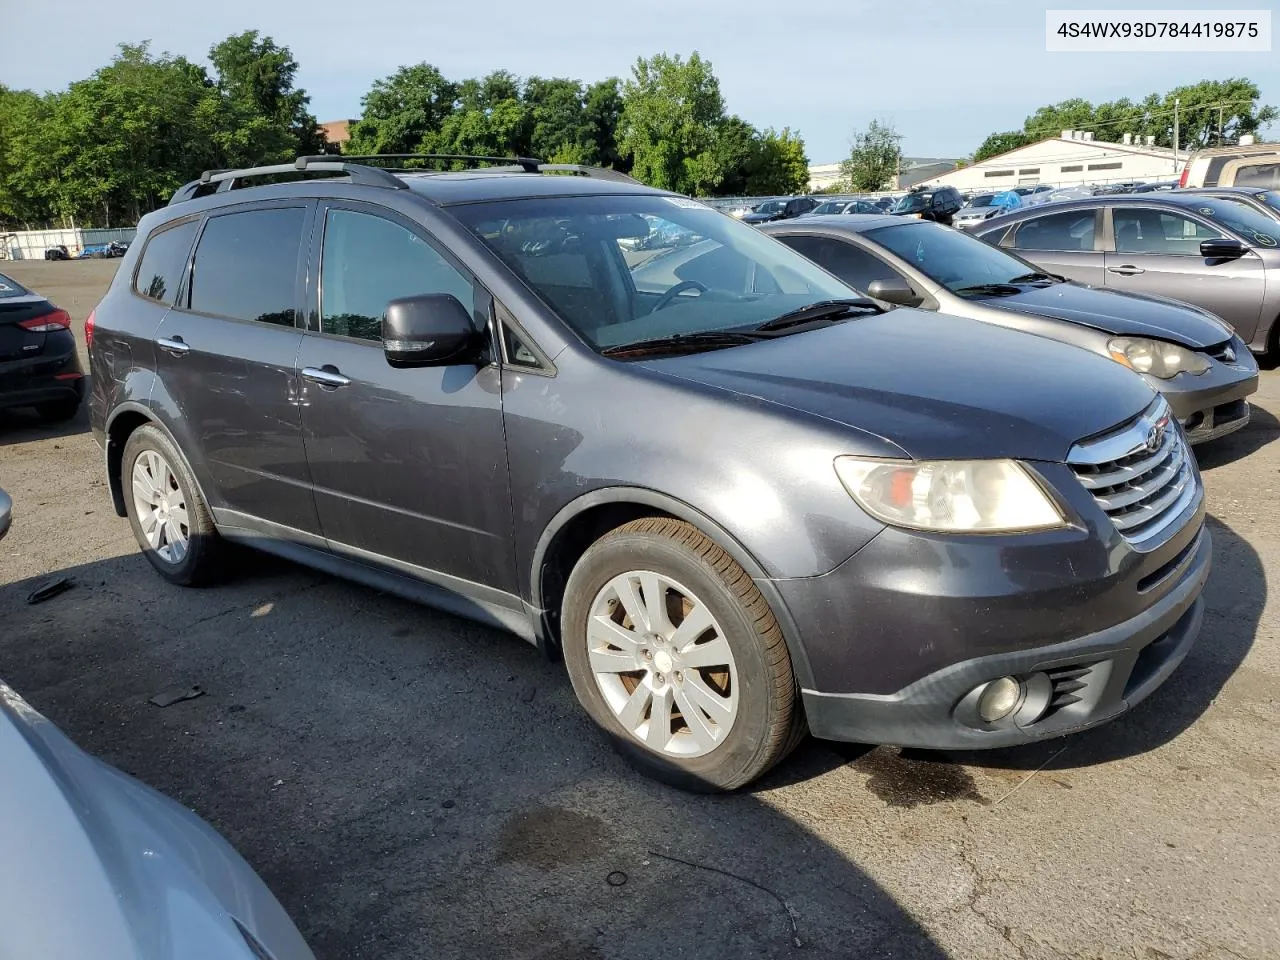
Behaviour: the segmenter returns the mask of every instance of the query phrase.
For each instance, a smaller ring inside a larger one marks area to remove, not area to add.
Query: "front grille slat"
[[[1196,470],[1182,433],[1163,398],[1158,399],[1136,419],[1102,436],[1076,444],[1069,455],[1068,462],[1080,482],[1122,535],[1131,542],[1139,544],[1155,539],[1174,521],[1194,495],[1198,485]]]

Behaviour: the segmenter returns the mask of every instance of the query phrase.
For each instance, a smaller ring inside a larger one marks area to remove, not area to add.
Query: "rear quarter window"
[[[172,305],[179,289],[192,243],[198,227],[198,220],[190,220],[171,226],[167,226],[152,234],[148,240],[134,278],[134,291],[141,296],[168,305]]]

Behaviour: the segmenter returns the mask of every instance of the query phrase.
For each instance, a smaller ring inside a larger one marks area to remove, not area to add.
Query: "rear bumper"
[[[1121,714],[1153,692],[1183,660],[1198,635],[1204,613],[1201,593],[1211,567],[1211,543],[1208,528],[1202,528],[1176,573],[1176,583],[1152,606],[1122,623],[1066,641],[970,659],[943,667],[891,694],[825,693],[814,690],[801,691],[811,732],[819,738],[937,749],[979,749],[1011,746],[1068,734],[1097,726]],[[993,724],[984,723],[976,714],[977,690],[987,682],[1003,676],[1017,677],[1024,685],[1023,701],[1010,717]]]
[[[74,336],[69,330],[46,334],[43,350],[28,357],[0,361],[0,408],[20,407],[72,399],[83,400],[85,387],[83,371],[76,348]]]

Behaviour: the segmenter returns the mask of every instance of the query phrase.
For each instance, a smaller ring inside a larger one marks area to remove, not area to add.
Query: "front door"
[[[1209,310],[1233,325],[1246,344],[1253,339],[1259,320],[1265,285],[1264,265],[1252,251],[1237,259],[1206,259],[1200,255],[1199,246],[1202,240],[1222,238],[1227,235],[1207,222],[1170,210],[1144,207],[1116,207],[1111,210],[1114,250],[1105,255],[1106,285],[1117,290],[1168,297],[1189,302]]]
[[[311,207],[305,202],[260,204],[209,217],[197,243],[188,284],[160,324],[156,336],[157,374],[175,407],[170,416],[185,431],[191,459],[202,465],[213,488],[206,490],[219,521],[236,526],[238,518],[221,514],[228,510],[315,535],[318,529],[302,441],[294,363],[303,334],[294,322],[300,298],[299,265],[304,254],[302,240]]]
[[[486,324],[489,297],[463,269],[449,260],[417,226],[379,207],[334,203],[323,209],[315,232],[312,261],[320,264],[316,293],[317,321],[304,336],[297,362],[301,378],[303,430],[321,528],[334,549],[408,565],[513,593],[516,589],[510,501],[499,366],[470,364],[396,369],[388,364],[381,343],[381,319],[390,300],[420,294],[452,294],[473,311],[479,329]]]

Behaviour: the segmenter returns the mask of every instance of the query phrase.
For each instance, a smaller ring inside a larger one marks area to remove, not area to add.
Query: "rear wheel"
[[[123,452],[121,481],[125,492],[126,511],[136,539],[149,562],[166,580],[183,585],[196,585],[213,581],[221,572],[225,545],[214,527],[210,512],[181,454],[164,433],[156,427],[146,424],[130,435]]]
[[[737,789],[759,776],[785,756],[800,739],[804,728],[789,657],[779,628],[766,601],[741,565],[692,526],[670,518],[639,519],[607,534],[584,554],[568,580],[562,616],[562,642],[567,667],[579,701],[617,747],[642,772],[687,789],[705,791]]]
[[[76,397],[68,399],[55,401],[37,405],[35,409],[37,413],[43,420],[51,422],[63,422],[74,418],[78,412],[81,404],[80,398]]]

